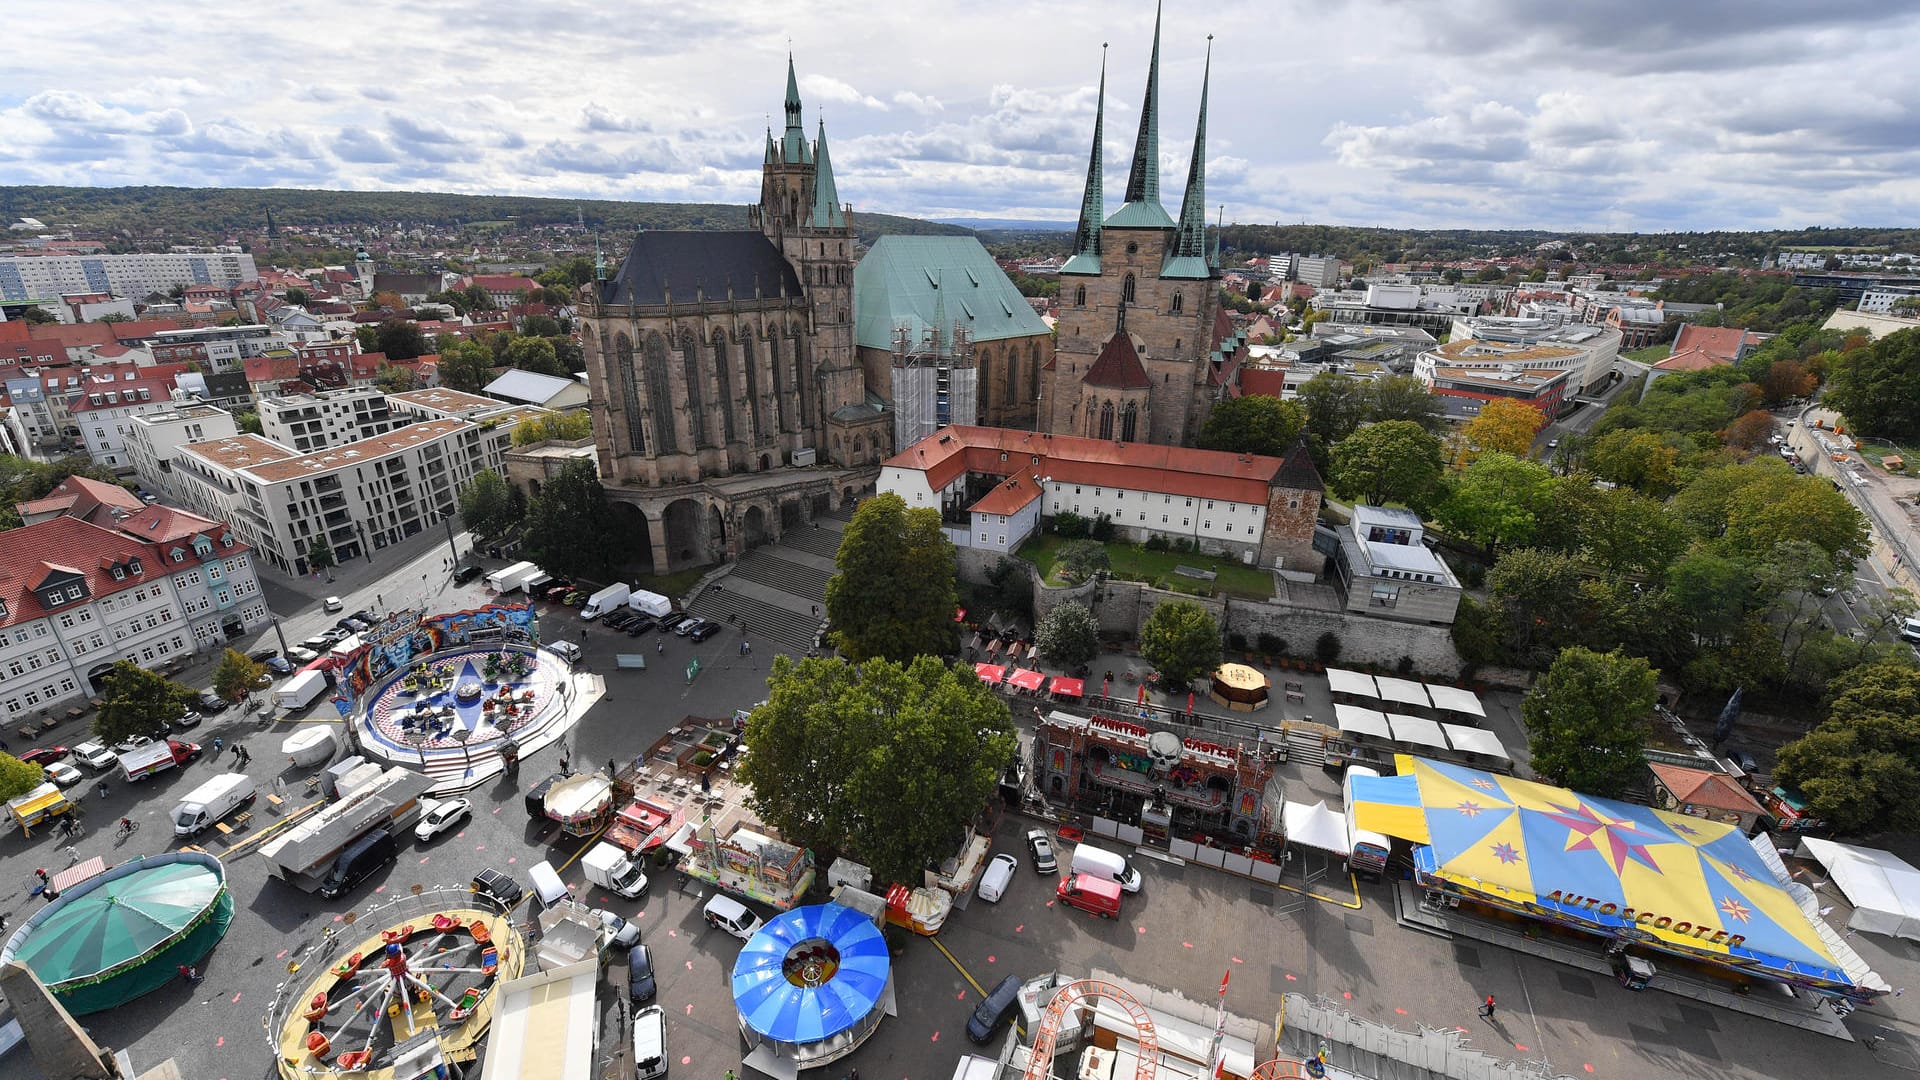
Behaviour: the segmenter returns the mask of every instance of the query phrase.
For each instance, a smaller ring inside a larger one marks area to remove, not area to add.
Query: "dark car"
[[[210,688],[199,692],[197,696],[197,704],[199,709],[208,714],[217,714],[229,707],[230,703],[217,692]]]
[[[255,649],[247,655],[249,659],[258,663],[264,663],[279,656],[278,650],[270,648]]]
[[[649,616],[641,614],[632,617],[628,620],[624,628],[630,636],[637,637],[650,632],[657,628],[654,620]]]
[[[469,890],[478,895],[487,897],[500,906],[502,910],[510,911],[520,903],[524,893],[521,886],[510,876],[489,867],[483,869],[473,877]]]
[[[710,621],[703,620],[695,628],[688,632],[687,637],[696,642],[701,642],[720,632],[721,628],[720,624]]]
[[[1058,871],[1057,860],[1049,839],[1045,832],[1039,829],[1031,829],[1025,836],[1036,872],[1043,874],[1052,874]]]
[[[453,576],[454,584],[463,585],[480,576],[483,571],[480,566],[468,564],[462,566],[456,570]]]
[[[368,624],[359,619],[352,617],[344,617],[336,622],[335,626],[339,629],[347,631],[349,634],[358,633],[367,629]]]
[[[264,665],[270,674],[283,676],[290,674],[293,670],[293,664],[283,657],[276,656],[264,661]]]
[[[65,760],[71,753],[70,748],[63,746],[52,746],[39,748],[25,752],[19,755],[18,760],[25,763],[45,765]]]
[[[549,790],[565,776],[561,773],[555,773],[545,778],[528,791],[523,800],[530,818],[536,821],[543,821],[547,819],[544,801]]]
[[[691,621],[694,617],[684,612],[672,612],[657,621],[657,629],[663,633],[673,631],[685,622]]]
[[[380,621],[374,613],[366,609],[361,609],[351,614],[350,617],[363,623],[370,627]]]
[[[989,1041],[1008,1018],[1017,1003],[1021,980],[1018,975],[1008,975],[982,999],[967,1022],[966,1031],[969,1038],[978,1045]]]
[[[624,630],[632,623],[634,616],[627,612],[615,612],[602,617],[601,622],[602,626],[616,630]]]
[[[630,1001],[639,1003],[651,1000],[655,995],[657,989],[650,949],[646,944],[637,944],[628,951],[628,976]]]

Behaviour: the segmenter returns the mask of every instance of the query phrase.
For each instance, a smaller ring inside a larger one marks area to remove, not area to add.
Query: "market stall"
[[[1849,929],[1920,941],[1920,871],[1890,852],[1845,844],[1818,838],[1802,837],[1797,855],[1820,862],[1854,909],[1848,923]]]

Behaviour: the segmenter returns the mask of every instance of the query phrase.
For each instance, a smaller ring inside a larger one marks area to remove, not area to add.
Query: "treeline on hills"
[[[269,208],[278,227],[371,226],[400,222],[412,227],[454,228],[482,223],[508,222],[523,228],[572,224],[583,215],[588,228],[614,234],[644,229],[721,230],[748,228],[745,205],[637,202],[416,192],[222,188],[17,186],[0,188],[0,216],[9,221],[34,217],[54,228],[68,227],[150,237],[157,228],[168,234],[222,234],[235,229],[264,229]],[[864,242],[881,235],[968,235],[966,228],[892,215],[855,211],[854,224]]]
[[[1909,252],[1920,251],[1920,229],[1865,227],[1821,228],[1778,231],[1722,231],[1646,233],[1592,233],[1537,230],[1419,230],[1305,224],[1285,225],[1231,225],[1221,231],[1222,248],[1247,254],[1296,253],[1329,254],[1354,262],[1418,262],[1490,257],[1533,258],[1536,246],[1554,240],[1567,242],[1571,250],[1559,258],[1622,263],[1690,263],[1729,256],[1755,262],[1784,248],[1854,248]]]

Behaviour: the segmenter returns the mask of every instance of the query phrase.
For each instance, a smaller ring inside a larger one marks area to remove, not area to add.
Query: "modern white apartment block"
[[[97,693],[99,678],[118,660],[152,668],[179,654],[215,646],[266,624],[269,618],[248,548],[224,525],[160,506],[107,515],[108,526],[65,514],[0,533],[0,705],[9,721],[27,721],[40,711]]]
[[[242,252],[203,252],[102,255],[0,255],[0,301],[55,300],[66,294],[110,294],[135,300],[170,291],[173,287],[198,284],[230,287],[259,278],[253,257]]]
[[[302,453],[311,453],[384,434],[407,422],[405,418],[397,418],[389,406],[387,396],[377,388],[355,386],[309,394],[296,394],[261,398],[257,405],[263,436]]]
[[[149,339],[156,363],[199,363],[204,370],[215,373],[240,372],[246,359],[263,355],[270,351],[287,347],[291,339],[267,324],[194,328],[155,332]]]
[[[142,487],[149,493],[169,503],[181,503],[184,497],[174,474],[174,460],[182,446],[191,443],[232,438],[239,434],[237,423],[229,412],[212,406],[169,402],[165,408],[129,417],[125,441],[126,460]]]

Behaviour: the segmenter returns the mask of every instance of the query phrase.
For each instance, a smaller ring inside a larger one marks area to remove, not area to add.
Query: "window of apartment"
[[[988,542],[988,533],[981,533],[979,536],[979,541],[983,544]]]
[[[20,660],[17,659],[9,662],[7,669],[11,677],[18,677],[23,675],[26,669]]]
[[[59,616],[60,623],[63,628],[68,629],[72,629],[77,621],[72,613],[64,613]]]
[[[1004,547],[1007,541],[1006,536],[1003,534],[999,536],[999,545]]]
[[[25,692],[24,697],[26,705],[30,708],[38,705],[41,700],[41,695],[37,689],[31,689]]]
[[[1182,522],[1183,527],[1190,527],[1190,518],[1186,517],[1183,517]]]
[[[1210,519],[1208,520],[1203,520],[1203,529],[1210,530],[1211,528],[1211,523]]]
[[[77,687],[74,681],[71,677],[65,677],[60,682],[60,687],[63,692],[68,693],[76,692]]]
[[[62,657],[58,649],[48,649],[45,655],[47,664],[55,664],[59,663]]]
[[[1162,515],[1162,524],[1168,524],[1169,520],[1167,515]]]
[[[1138,515],[1138,519],[1143,522],[1146,520],[1146,515],[1143,511]]]
[[[1206,508],[1210,510],[1214,508],[1214,500],[1208,500],[1206,504]]]
[[[124,580],[125,576],[125,572],[122,567],[117,567],[112,568],[112,574],[115,580]]]
[[[1190,497],[1185,500],[1185,504],[1187,508],[1191,508],[1193,505],[1193,501]]]

